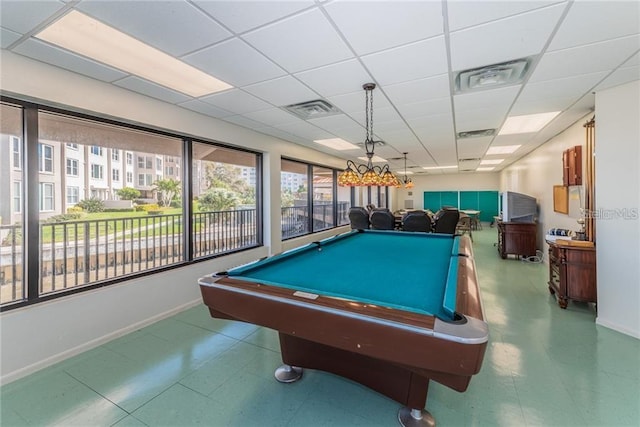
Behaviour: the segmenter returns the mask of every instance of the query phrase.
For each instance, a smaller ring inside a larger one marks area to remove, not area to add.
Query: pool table
[[[484,316],[471,245],[467,236],[395,231],[355,230],[199,279],[203,299],[213,317],[244,321],[278,330],[284,365],[276,370],[276,378],[283,382],[296,381],[302,374],[302,368],[320,369],[354,380],[404,405],[399,412],[399,421],[406,426],[433,424],[433,418],[425,409],[429,381],[433,380],[461,392],[466,390],[472,376],[480,371],[488,339],[488,329]]]

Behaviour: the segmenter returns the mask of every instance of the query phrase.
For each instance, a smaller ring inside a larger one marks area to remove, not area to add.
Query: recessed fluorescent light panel
[[[489,159],[485,160],[480,161],[480,165],[496,165],[501,163],[505,160],[503,159]]]
[[[518,134],[537,132],[545,126],[561,112],[557,111],[558,112],[552,112],[535,114],[518,116],[514,116],[507,118],[498,135]]]
[[[430,170],[447,169],[456,169],[459,167],[457,166],[454,165],[450,166],[439,166],[423,167],[422,169],[426,170]]]
[[[494,146],[489,148],[486,154],[487,155],[491,155],[510,154],[518,150],[521,146],[522,145],[510,145],[506,146]]]
[[[378,156],[374,155],[371,160],[374,163],[386,163],[387,161],[387,160]],[[365,157],[358,157],[358,159],[363,160],[361,161],[367,162],[369,158]]]
[[[475,170],[477,171],[490,171],[494,170],[494,167],[480,167]]]
[[[188,95],[198,97],[228,89],[232,86],[201,71],[173,57],[138,40],[77,11],[71,11],[36,35],[37,38],[84,56]]]
[[[332,139],[314,140],[314,142],[336,150],[342,151],[346,150],[359,149],[361,148],[356,145],[348,142],[340,138],[330,138]]]

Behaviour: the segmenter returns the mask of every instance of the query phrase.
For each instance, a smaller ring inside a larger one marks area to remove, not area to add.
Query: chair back
[[[379,230],[395,230],[395,218],[393,214],[387,209],[376,209],[371,212],[370,217],[371,228]]]
[[[434,232],[438,233],[451,234],[455,234],[457,225],[459,220],[459,211],[456,209],[440,209],[434,217]]]
[[[431,220],[427,213],[423,211],[412,211],[407,213],[403,216],[402,223],[402,228],[404,231],[423,232],[428,232],[432,231],[432,227]]]
[[[351,207],[348,214],[350,222],[351,229],[369,229],[370,225],[369,216],[369,212],[363,207]]]
[[[467,233],[470,237],[473,242],[473,240],[471,222],[471,217],[468,215],[461,213],[460,212],[460,217],[458,223],[456,227],[456,233],[461,235],[465,233]]]

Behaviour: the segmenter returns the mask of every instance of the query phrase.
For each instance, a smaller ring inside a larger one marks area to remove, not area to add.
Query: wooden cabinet
[[[563,151],[563,185],[565,186],[582,185],[582,146],[576,146]]]
[[[499,220],[497,224],[498,232],[498,249],[500,256],[504,259],[510,254],[527,257],[536,255],[536,246],[537,224],[533,223],[503,222]]]
[[[557,301],[561,308],[566,308],[569,300],[597,303],[596,274],[596,252],[594,246],[572,246],[558,242],[549,242],[549,290],[552,295],[556,295]]]

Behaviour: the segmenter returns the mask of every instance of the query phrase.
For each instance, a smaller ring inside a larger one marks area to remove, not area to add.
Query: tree
[[[240,174],[240,168],[231,164],[215,162],[207,163],[205,172],[207,179],[209,188],[223,188],[231,190],[239,194],[245,194],[249,186]]]
[[[174,179],[171,178],[159,180],[154,183],[154,190],[159,192],[161,197],[161,201],[162,205],[166,207],[171,206],[171,203],[176,194],[178,194],[180,190],[180,182]]]
[[[134,188],[128,187],[124,187],[124,188],[117,190],[116,193],[121,200],[133,200],[138,198],[141,196],[141,192],[138,190]]]
[[[240,202],[236,193],[224,188],[211,188],[199,197],[199,209],[202,211],[219,211],[230,210],[236,207]]]

